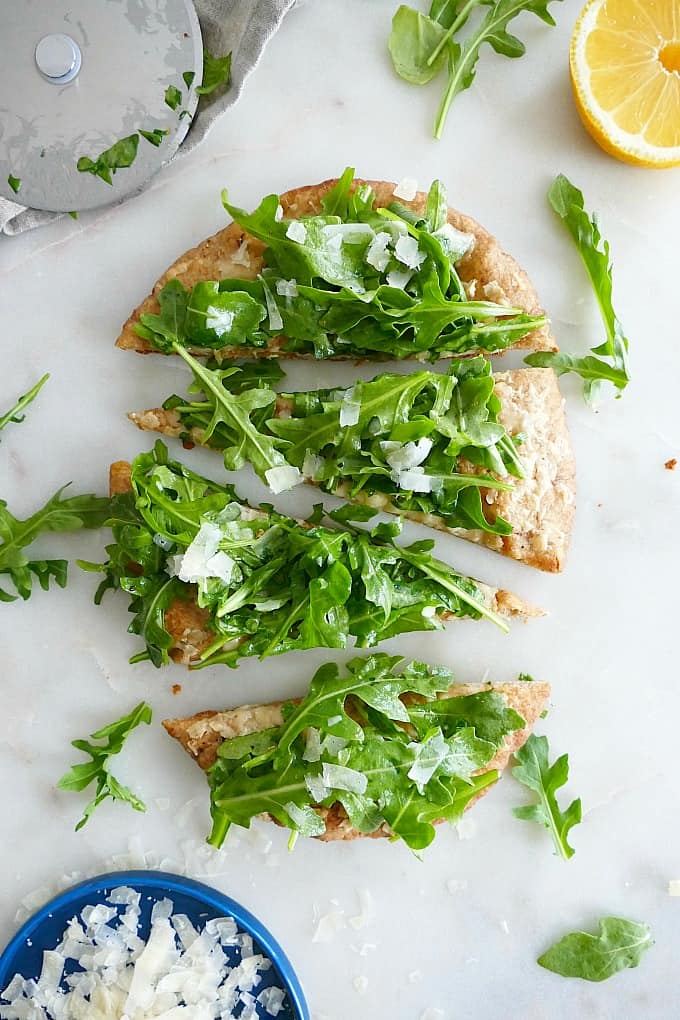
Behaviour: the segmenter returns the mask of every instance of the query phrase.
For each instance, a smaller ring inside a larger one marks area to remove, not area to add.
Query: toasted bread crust
[[[175,663],[189,666],[199,661],[201,654],[215,639],[215,635],[209,628],[209,614],[191,599],[176,599],[169,607],[165,615],[165,625],[174,642],[168,653]],[[512,592],[496,589],[478,582],[478,587],[490,609],[504,617],[519,617],[523,619],[545,615],[542,609],[526,602]],[[130,465],[123,461],[113,462],[110,468],[110,495],[123,494],[130,491]],[[445,612],[439,618],[445,622],[452,618],[452,614]],[[222,646],[224,650],[239,645],[236,641],[232,643],[227,642]]]
[[[178,741],[203,770],[207,770],[214,764],[220,744],[226,739],[281,725],[283,701],[265,705],[246,706],[224,711],[205,711],[188,718],[165,720],[163,725],[169,735]],[[550,695],[550,684],[537,682],[518,682],[493,686],[488,684],[457,684],[439,697],[463,696],[491,689],[502,696],[508,705],[520,714],[525,721],[525,727],[509,734],[495,756],[480,773],[496,769],[500,773],[505,769],[511,757],[526,742]],[[384,825],[370,834],[359,832],[352,827],[342,806],[334,803],[330,808],[316,809],[326,823],[326,832],[319,837],[322,841],[349,840],[369,836],[373,838],[390,836],[389,829]],[[491,788],[487,787],[468,803],[466,810]]]
[[[140,353],[158,353],[148,342],[138,336],[134,328],[143,313],[159,313],[157,294],[170,279],[178,279],[188,288],[203,280],[232,278],[255,279],[262,268],[263,244],[245,234],[238,224],[232,223],[179,257],[157,281],[152,292],[128,318],[116,342],[118,347]],[[497,301],[522,308],[531,315],[543,314],[537,294],[526,273],[511,256],[504,252],[494,237],[472,218],[451,208],[447,219],[457,230],[474,235],[475,243],[457,265],[457,270],[471,297]],[[338,181],[332,179],[321,183],[290,190],[279,197],[286,216],[292,218],[318,213],[321,209],[321,199]],[[296,358],[310,356],[280,352],[280,338],[273,338],[268,348],[262,350],[228,346],[220,352],[223,358],[268,357]],[[555,350],[557,346],[547,325],[520,340],[514,347],[535,350]],[[369,183],[376,192],[376,207],[386,207],[393,199],[395,183],[357,180],[354,184]],[[402,203],[418,213],[424,212],[427,195],[420,191],[412,201]],[[243,251],[239,254],[243,241],[247,240],[247,265]],[[200,349],[189,349],[201,354]]]
[[[495,375],[496,391],[502,404],[499,418],[511,434],[522,433],[526,436],[519,451],[526,474],[524,479],[510,479],[514,487],[510,492],[481,489],[483,509],[489,522],[503,517],[514,527],[511,536],[500,536],[483,531],[450,528],[437,515],[414,511],[402,513],[382,494],[367,495],[362,492],[351,498],[353,502],[369,505],[475,542],[544,571],[557,572],[563,569],[570,541],[575,507],[575,467],[562,398],[553,369],[521,369]],[[155,408],[140,412],[132,412],[128,417],[143,431],[156,431],[167,436],[179,437],[188,433],[196,444],[203,443],[203,432],[198,429],[185,430],[176,412]],[[350,499],[351,483],[341,483],[335,493],[338,497]],[[279,399],[276,410],[276,416],[284,416],[287,409]]]

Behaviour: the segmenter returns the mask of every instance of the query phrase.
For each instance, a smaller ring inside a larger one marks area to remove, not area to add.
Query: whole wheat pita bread
[[[402,514],[409,519],[481,544],[527,564],[549,572],[557,572],[563,569],[571,535],[575,503],[575,469],[562,398],[553,369],[522,369],[495,374],[496,393],[502,404],[499,418],[511,434],[522,433],[525,437],[520,448],[520,455],[526,475],[524,479],[509,479],[513,484],[512,491],[482,490],[482,506],[489,522],[501,516],[513,526],[512,535],[500,536],[487,532],[448,528],[437,515],[414,511]],[[129,414],[130,419],[141,429],[176,437],[187,435],[176,412],[157,408]],[[352,499],[391,513],[400,513],[385,496],[359,494]],[[349,498],[350,485],[344,482],[335,493],[342,498]],[[203,437],[200,429],[189,430],[190,439],[200,445]],[[276,410],[277,416],[283,416],[289,408],[279,399]]]
[[[118,347],[140,353],[158,353],[148,342],[137,335],[134,328],[143,313],[159,313],[157,294],[170,279],[177,279],[189,288],[201,281],[231,278],[256,279],[262,268],[263,243],[247,236],[238,224],[232,223],[185,253],[171,265],[155,284],[152,292],[128,318],[116,342]],[[543,315],[537,294],[527,274],[511,256],[504,252],[494,237],[472,218],[451,208],[447,219],[455,228],[474,237],[474,244],[456,267],[471,299],[486,299],[522,308],[531,315]],[[286,218],[296,218],[321,212],[321,198],[338,182],[334,179],[317,184],[290,190],[279,197]],[[513,347],[540,351],[557,349],[549,327],[545,325],[522,339]],[[390,182],[356,180],[355,185],[369,183],[376,193],[376,206],[383,207],[391,203],[396,185]],[[301,357],[280,351],[280,338],[274,338],[267,350],[247,349],[247,357]],[[426,204],[426,193],[418,192],[414,199],[403,204],[422,214]],[[226,347],[219,353],[222,358],[244,357],[243,347]],[[203,353],[200,348],[188,348],[193,353]],[[241,246],[247,240],[247,253]]]
[[[224,711],[205,711],[188,718],[166,720],[162,723],[168,734],[180,742],[189,755],[206,771],[215,762],[220,744],[226,739],[255,732],[282,724],[282,701],[264,705],[246,706]],[[481,684],[457,684],[439,697],[463,696],[486,690],[494,690],[525,720],[525,727],[508,734],[495,756],[480,773],[495,769],[500,773],[505,769],[512,755],[524,745],[547,702],[551,689],[547,683],[533,682],[518,682],[497,685]],[[336,803],[332,807],[316,809],[326,823],[326,832],[319,837],[323,841],[350,840],[366,836],[373,838],[389,836],[390,832],[384,825],[372,833],[359,832],[352,827],[342,806]],[[492,787],[487,787],[467,804],[467,810]]]
[[[209,629],[209,613],[194,602],[176,599],[165,613],[165,628],[174,640],[168,654],[174,661],[188,666],[199,661],[201,653],[214,641],[215,634]],[[545,615],[543,610],[530,604],[511,592],[498,589],[476,582],[488,608],[504,617],[525,619]],[[110,468],[110,495],[122,494],[131,491],[130,476],[130,463],[123,461],[113,462]],[[440,619],[446,622],[454,617],[448,612],[440,614]],[[237,642],[224,645],[225,649],[237,646]]]

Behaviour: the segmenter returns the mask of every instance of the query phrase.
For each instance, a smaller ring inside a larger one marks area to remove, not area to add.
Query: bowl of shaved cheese
[[[150,871],[128,871],[102,875],[78,884],[47,903],[28,920],[7,945],[0,959],[0,1019],[5,1020],[231,1020],[263,1020],[274,1016],[282,1020],[309,1020],[309,1013],[299,981],[282,948],[260,921],[234,900],[201,883],[169,873]]]

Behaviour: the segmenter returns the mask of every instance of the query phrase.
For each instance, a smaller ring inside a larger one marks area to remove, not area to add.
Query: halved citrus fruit
[[[605,151],[626,162],[656,168],[680,165],[680,0],[588,0],[575,26],[570,48],[570,67],[577,107],[587,130]]]

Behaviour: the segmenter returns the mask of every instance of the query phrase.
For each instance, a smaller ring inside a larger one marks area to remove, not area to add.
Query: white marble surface
[[[566,67],[567,44],[578,4],[555,5],[560,27],[551,31],[524,15],[518,26],[529,54],[515,63],[484,53],[475,89],[457,99],[442,143],[429,137],[438,89],[414,89],[394,78],[384,49],[395,0],[317,0],[291,12],[237,106],[192,157],[179,161],[128,205],[0,243],[0,408],[48,369],[53,377],[23,425],[5,430],[0,448],[0,492],[17,514],[27,514],[67,479],[80,491],[105,491],[108,461],[133,455],[147,443],[123,416],[173,390],[183,375],[171,361],[140,359],[112,348],[121,322],[175,255],[223,225],[219,189],[227,184],[235,201],[249,207],[266,192],[333,176],[349,162],[370,177],[443,177],[454,203],[490,227],[531,273],[564,347],[583,350],[602,337],[596,311],[575,253],[546,206],[545,193],[554,173],[567,172],[599,210],[615,256],[617,305],[632,341],[633,384],[621,401],[608,400],[595,415],[582,404],[577,383],[563,385],[578,462],[578,511],[571,555],[564,575],[550,578],[448,537],[437,539],[439,555],[548,607],[551,616],[503,635],[484,623],[392,642],[391,649],[445,663],[464,681],[485,675],[508,681],[522,669],[553,683],[553,708],[539,729],[549,734],[554,753],[571,752],[572,776],[565,795],[582,795],[585,818],[572,837],[578,853],[567,865],[553,856],[545,831],[513,819],[509,810],[525,796],[508,778],[474,810],[471,839],[443,830],[421,864],[403,847],[370,841],[328,846],[310,841],[288,855],[284,832],[263,827],[228,844],[213,882],[261,916],[283,942],[300,973],[316,1020],[417,1019],[430,1005],[452,1018],[669,1020],[678,1015],[680,902],[667,896],[667,881],[680,876],[676,749],[680,704],[675,650],[680,473],[664,470],[664,461],[680,454],[676,380],[680,371],[676,310],[680,230],[679,171],[640,171],[615,163],[592,146],[574,113]],[[300,693],[324,653],[309,653],[196,674],[126,665],[137,643],[127,634],[126,597],[110,595],[102,610],[92,605],[93,579],[73,566],[69,587],[0,608],[1,647],[0,778],[3,793],[0,904],[0,937],[8,938],[23,897],[66,873],[99,871],[113,854],[126,853],[129,840],[162,858],[194,861],[208,822],[205,780],[157,724],[164,716]],[[155,726],[133,737],[117,768],[150,805],[146,816],[105,804],[81,834],[72,830],[83,802],[53,785],[75,757],[68,743],[122,713],[144,696],[155,708]],[[556,937],[608,913],[649,921],[658,942],[639,967],[600,986],[565,980],[537,968],[535,959]],[[101,557],[104,536],[47,537],[39,546],[53,555]],[[352,378],[353,368],[313,365],[296,371],[295,382]],[[312,942],[316,916],[331,910],[347,923],[326,943]],[[376,916],[364,930],[353,930],[359,889],[371,890]],[[238,485],[252,499],[265,493],[245,472]],[[220,476],[219,459],[196,453],[194,462]],[[313,499],[298,492],[280,503],[296,510]],[[369,981],[364,995],[352,983],[361,975]]]

